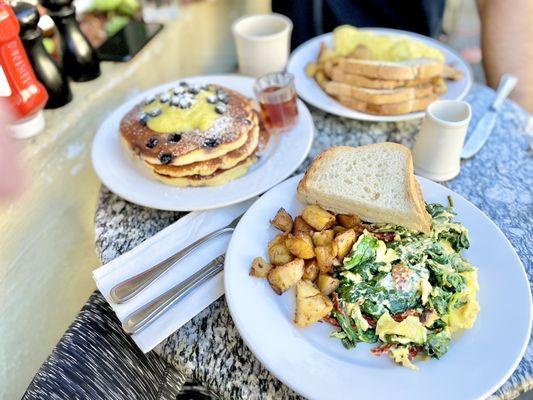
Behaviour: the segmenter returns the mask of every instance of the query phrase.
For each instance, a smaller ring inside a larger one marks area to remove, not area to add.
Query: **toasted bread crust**
[[[362,112],[379,115],[399,115],[419,111],[425,110],[429,104],[438,99],[438,96],[434,94],[429,96],[397,103],[383,104],[371,104],[355,99],[343,96],[339,96],[337,99],[340,103],[348,107],[356,110]]]
[[[432,83],[426,83],[413,87],[408,87],[392,89],[373,89],[361,88],[357,86],[333,81],[330,81],[324,86],[327,93],[336,97],[345,97],[371,104],[379,105],[399,103],[408,101],[433,95],[436,91],[436,86]]]
[[[429,78],[441,75],[443,71],[444,64],[437,60],[426,59],[422,59],[417,63],[387,62],[368,60],[364,60],[352,58],[342,58],[338,60],[340,68],[347,73],[355,74],[377,79],[394,80],[408,80]]]
[[[435,77],[425,78],[419,78],[411,80],[399,80],[395,79],[391,80],[371,78],[361,75],[353,74],[344,72],[339,66],[333,66],[328,70],[326,68],[326,73],[331,80],[357,86],[362,88],[377,89],[393,89],[417,86],[426,83],[430,83]]]

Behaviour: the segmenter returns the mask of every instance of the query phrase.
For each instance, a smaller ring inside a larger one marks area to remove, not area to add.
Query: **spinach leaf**
[[[333,311],[333,315],[338,321],[342,331],[346,335],[341,340],[345,348],[355,348],[358,341],[357,333],[350,324],[348,317],[344,317],[341,313],[337,311]]]
[[[378,247],[378,241],[375,237],[368,235],[364,235],[360,242],[358,244],[355,250],[350,253],[348,260],[344,262],[344,269],[350,270],[357,266],[366,264],[370,262],[375,261],[376,255],[376,251]]]
[[[436,310],[439,316],[443,316],[447,314],[449,309],[448,303],[452,295],[451,293],[446,291],[439,287],[434,287],[432,293],[429,298],[429,304],[432,308]]]
[[[424,351],[430,356],[438,359],[444,355],[448,350],[449,345],[451,340],[449,333],[446,329],[436,332],[432,332],[428,334],[426,343],[424,345]]]

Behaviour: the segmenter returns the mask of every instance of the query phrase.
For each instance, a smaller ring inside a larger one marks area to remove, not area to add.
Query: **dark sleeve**
[[[323,32],[329,32],[339,25],[347,24],[359,27],[381,27],[399,29],[418,33],[428,36],[436,37],[440,33],[445,4],[445,0],[308,0],[295,0],[291,1],[272,0],[272,11],[286,15],[293,21],[294,27],[292,42],[293,48],[305,41]],[[319,13],[313,11],[314,7],[318,7]]]

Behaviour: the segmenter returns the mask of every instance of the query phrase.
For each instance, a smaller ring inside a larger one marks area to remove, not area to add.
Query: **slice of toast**
[[[361,75],[346,73],[338,66],[333,66],[331,63],[326,65],[325,72],[330,79],[337,82],[353,85],[364,88],[377,89],[393,89],[407,87],[412,87],[432,82],[435,77],[425,78],[419,78],[411,80],[390,80],[370,78]]]
[[[341,96],[337,97],[338,101],[345,106],[354,110],[370,114],[379,115],[400,115],[425,110],[429,104],[438,99],[438,95],[431,95],[429,96],[397,103],[381,104],[380,105],[368,103],[352,98]]]
[[[361,75],[369,78],[389,80],[403,80],[424,79],[442,75],[445,64],[436,59],[422,58],[415,59],[398,62],[393,62],[369,60],[365,60],[353,58],[342,58],[338,60],[339,67],[346,73]]]
[[[420,188],[414,176],[411,152],[404,146],[393,143],[381,143],[357,147],[340,146],[330,148],[319,155],[312,163],[298,186],[298,199],[309,204],[317,204],[326,209],[338,213],[358,215],[363,221],[375,223],[388,223],[402,226],[408,229],[429,233],[432,219],[427,212]]]
[[[330,81],[325,84],[325,92],[335,97],[345,97],[371,104],[379,105],[384,104],[389,104],[405,102],[429,96],[436,94],[436,86],[432,83],[426,83],[413,87],[407,87],[392,89],[371,89],[334,81]]]

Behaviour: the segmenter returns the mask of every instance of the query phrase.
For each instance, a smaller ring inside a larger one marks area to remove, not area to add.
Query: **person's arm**
[[[481,38],[483,65],[488,85],[494,88],[498,85],[501,75],[505,73],[515,74],[520,79],[510,97],[518,103],[529,112],[533,114],[533,0],[476,0],[481,22]]]

